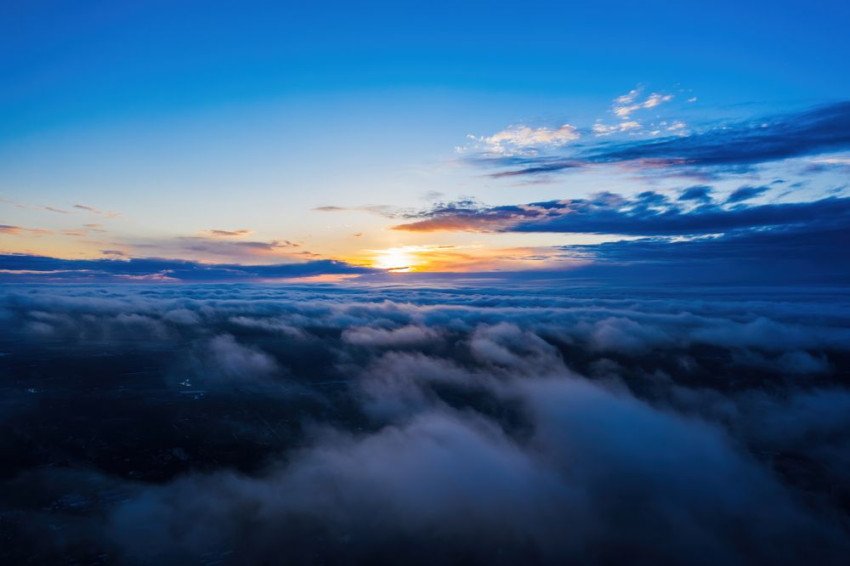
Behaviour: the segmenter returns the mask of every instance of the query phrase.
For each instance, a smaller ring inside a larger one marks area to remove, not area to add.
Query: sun
[[[377,251],[372,265],[376,268],[394,272],[407,272],[411,271],[417,262],[416,258],[409,248],[399,247]]]

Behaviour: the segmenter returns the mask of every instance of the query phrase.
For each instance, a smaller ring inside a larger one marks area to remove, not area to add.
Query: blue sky
[[[398,227],[461,210],[461,216],[544,202],[592,202],[601,193],[621,195],[624,214],[632,220],[636,195],[652,191],[668,200],[650,209],[656,214],[711,205],[733,214],[735,208],[843,199],[848,166],[844,100],[850,98],[848,65],[850,6],[843,2],[670,3],[649,2],[513,3],[502,2],[322,4],[179,2],[32,2],[0,7],[0,252],[85,260],[157,257],[174,260],[238,264],[338,261],[371,268],[419,271],[569,269],[606,255],[586,247],[643,237],[695,237],[688,234],[561,228],[555,231],[504,224],[432,232]],[[777,140],[794,131],[802,148],[826,135],[826,143],[754,161],[738,153],[722,164],[683,167],[670,164],[685,154],[698,161],[711,144],[725,146],[730,131],[742,145],[754,143],[747,132],[764,122]],[[740,230],[800,230],[794,223],[738,226],[736,234],[702,232],[696,236],[742,236]],[[695,186],[708,187],[709,202],[679,198]],[[800,128],[816,112],[836,128]],[[661,167],[652,140],[670,140]],[[823,206],[844,226],[843,207]],[[614,147],[627,152],[628,159],[610,158]],[[739,190],[753,198],[729,200]]]

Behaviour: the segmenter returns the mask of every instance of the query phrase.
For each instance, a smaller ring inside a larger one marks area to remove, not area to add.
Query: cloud
[[[615,115],[624,120],[629,118],[635,111],[654,108],[673,99],[673,95],[657,93],[652,93],[646,97],[643,101],[638,101],[641,94],[641,89],[633,89],[628,93],[616,98],[612,107],[612,111]]]
[[[313,211],[326,212],[357,211],[370,213],[389,218],[394,218],[406,214],[405,209],[389,205],[364,205],[366,206],[352,207],[326,206],[322,206],[314,208]]]
[[[521,160],[513,160],[498,155],[477,157],[469,162],[503,169],[492,176],[498,177],[536,175],[603,164],[627,164],[649,170],[671,171],[725,170],[735,172],[755,165],[787,159],[835,152],[850,147],[850,102],[839,102],[802,111],[730,124],[722,124],[687,133],[681,128],[674,129],[675,135],[586,145],[557,156],[548,155],[536,157],[528,154]]]
[[[239,250],[263,252],[270,252],[299,247],[299,244],[286,240],[256,241],[221,241],[220,238],[240,237],[249,233],[240,231],[227,234],[211,234],[212,238],[189,236],[179,237],[177,241],[183,243],[187,250],[209,252],[226,255],[234,250]]]
[[[817,287],[689,288],[685,286],[477,286],[469,283],[441,290],[432,286],[306,288],[298,285],[6,286],[0,296],[0,344],[15,344],[0,355],[0,368],[11,376],[0,415],[5,453],[0,480],[0,511],[14,543],[0,548],[4,562],[68,560],[143,563],[318,561],[329,562],[619,562],[792,563],[814,558],[824,564],[842,564],[848,550],[844,496],[850,492],[850,394],[846,382],[850,312],[840,289]]]
[[[199,380],[207,386],[214,384],[243,385],[247,382],[261,382],[270,378],[279,371],[278,363],[270,356],[258,348],[239,344],[232,335],[224,334],[212,338],[204,345],[195,361],[200,367],[195,372]],[[198,318],[185,316],[177,322],[192,324]],[[175,321],[173,314],[168,320]]]
[[[624,143],[605,148],[591,148],[586,155],[590,161],[605,162],[636,160],[651,160],[667,166],[701,166],[744,165],[760,163],[836,150],[850,145],[850,103],[842,102],[796,113],[791,113],[754,121],[722,126],[694,133],[687,136]]]
[[[198,236],[180,236],[163,239],[149,239],[123,240],[114,243],[124,246],[133,256],[160,256],[185,258],[209,263],[220,262],[246,263],[255,262],[260,258],[266,261],[275,260],[281,262],[296,262],[317,256],[310,251],[301,249],[301,243],[283,239],[266,241],[244,239],[248,232],[234,231],[232,236],[210,234]]]
[[[109,211],[104,211],[95,207],[77,203],[79,204],[74,204],[72,208],[93,214],[98,215],[104,216],[110,218],[115,218],[121,215],[120,213]]]
[[[499,155],[512,155],[533,154],[541,149],[561,147],[581,138],[577,128],[568,123],[556,128],[539,127],[535,128],[525,125],[515,125],[489,136],[475,137],[470,137],[487,152]]]
[[[0,255],[0,276],[9,280],[74,281],[118,281],[129,278],[163,278],[174,281],[241,281],[294,278],[330,274],[365,274],[371,270],[332,260],[318,260],[296,263],[270,265],[210,264],[181,260],[145,258],[73,260],[21,254]],[[111,256],[118,250],[108,251]]]
[[[69,211],[54,206],[36,205],[25,203],[10,199],[0,197],[0,203],[8,204],[20,209],[25,209],[46,211],[61,214],[69,214]]]
[[[778,284],[805,283],[842,284],[850,281],[850,257],[843,247],[835,244],[850,237],[846,223],[834,218],[812,223],[766,230],[739,231],[720,236],[712,236],[681,240],[672,240],[668,238],[646,238],[630,241],[618,241],[589,246],[571,246],[566,251],[592,258],[591,265],[574,271],[573,276],[596,276],[601,281],[617,278],[639,281],[695,282],[733,284]]]
[[[616,133],[626,132],[641,129],[642,125],[638,122],[633,120],[628,120],[612,125],[605,124],[600,122],[595,123],[592,127],[592,132],[597,136],[604,136]]]
[[[478,231],[560,232],[635,235],[683,235],[723,233],[732,230],[806,224],[814,218],[819,222],[841,223],[845,221],[850,213],[850,199],[834,197],[811,202],[769,204],[729,208],[702,206],[683,210],[665,195],[651,191],[646,191],[629,199],[612,193],[599,193],[586,199],[572,199],[493,207],[448,205],[420,213],[422,220],[398,225],[394,229],[409,231],[461,230]],[[694,195],[699,194],[704,198],[708,193],[698,191],[691,193],[687,200],[695,200]]]
[[[711,195],[713,191],[711,187],[704,185],[697,185],[695,186],[689,187],[681,192],[678,198],[679,201],[695,201],[704,204],[711,203],[713,199]]]
[[[416,346],[422,346],[440,340],[440,335],[428,327],[409,325],[397,328],[391,329],[360,327],[346,329],[342,335],[342,340],[347,343],[360,346],[377,347],[402,348]]]
[[[30,228],[13,225],[0,224],[0,234],[13,235],[21,235],[26,234],[38,236],[52,234],[50,230],[38,228]]]
[[[742,186],[731,193],[726,200],[727,203],[737,203],[747,201],[762,195],[770,190],[770,186]]]
[[[233,237],[241,237],[249,235],[253,232],[247,229],[229,230],[211,229],[204,232],[205,235],[215,238],[220,237],[228,238]]]
[[[847,228],[850,224],[850,199],[832,197],[812,202],[749,204],[739,194],[731,206],[715,203],[710,186],[695,186],[680,192],[675,200],[661,193],[646,191],[630,198],[611,193],[598,193],[587,198],[490,207],[478,203],[446,204],[420,213],[418,219],[395,226],[397,230],[420,232],[441,231],[583,233],[609,235],[612,241],[602,244],[561,247],[563,276],[570,278],[595,277],[600,284],[624,278],[630,281],[686,281],[690,276],[705,281],[723,282],[818,281],[823,283],[845,281],[850,273],[843,262],[837,261],[843,254],[835,245],[848,237]],[[743,187],[744,197],[763,192],[762,188]],[[623,240],[623,236],[640,237],[632,241]],[[554,248],[548,255],[556,256]]]

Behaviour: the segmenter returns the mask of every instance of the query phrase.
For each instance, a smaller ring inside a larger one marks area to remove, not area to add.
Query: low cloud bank
[[[1,448],[9,456],[0,466],[0,529],[5,560],[196,563],[337,562],[400,563],[608,563],[628,560],[643,563],[842,563],[850,547],[850,387],[850,295],[832,289],[749,290],[747,294],[594,290],[388,290],[246,286],[7,287],[0,296]]]

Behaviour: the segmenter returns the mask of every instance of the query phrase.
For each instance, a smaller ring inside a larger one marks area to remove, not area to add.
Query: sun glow
[[[412,271],[417,264],[415,253],[410,247],[397,247],[376,251],[373,261],[373,267],[393,272],[407,272]]]

